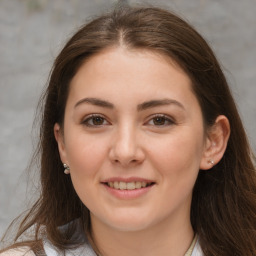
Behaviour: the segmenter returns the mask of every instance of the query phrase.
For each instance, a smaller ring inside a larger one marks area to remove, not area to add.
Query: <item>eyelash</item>
[[[151,126],[160,127],[164,127],[169,126],[175,124],[175,121],[171,118],[163,114],[156,114],[150,117],[150,119],[144,124],[148,124]],[[106,120],[107,119],[103,116],[98,114],[94,114],[87,116],[85,120],[82,121],[82,124],[86,125],[88,127],[98,128],[103,126],[111,124]],[[155,119],[160,119],[158,118],[163,119],[161,120],[165,122],[164,123],[159,125],[160,124],[155,124],[154,121],[158,121]],[[96,121],[97,118],[101,120],[97,120],[99,121],[103,121],[102,122],[101,124],[89,123],[92,122]],[[152,120],[153,124],[149,124]],[[107,124],[106,123],[107,121]]]
[[[175,124],[175,121],[171,118],[170,117],[163,114],[156,114],[152,116],[150,117],[152,118],[148,119],[150,120],[145,123],[148,124],[152,121],[154,122],[154,120],[158,119],[156,118],[161,118],[164,122],[164,124],[162,124],[158,125],[154,123],[149,125],[152,125],[150,126],[160,127],[164,127],[169,126]]]
[[[97,114],[93,114],[88,116],[87,116],[85,120],[82,121],[82,125],[83,124],[89,127],[92,127],[97,128],[105,125],[107,124],[104,124],[106,121],[108,125],[109,123],[104,116]],[[103,124],[93,124],[93,123],[91,124],[88,122],[93,121],[91,122],[96,121],[96,118],[98,118],[102,120],[103,121]]]

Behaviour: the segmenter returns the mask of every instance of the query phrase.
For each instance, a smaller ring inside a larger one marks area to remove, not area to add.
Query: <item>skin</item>
[[[224,153],[229,133],[229,127],[228,120],[223,116],[218,117],[214,126],[209,132],[204,130],[202,113],[197,99],[193,92],[190,79],[182,69],[168,58],[154,52],[130,50],[121,47],[106,50],[92,57],[81,66],[71,83],[65,113],[63,132],[58,124],[55,124],[54,131],[62,161],[69,165],[71,178],[77,194],[90,211],[94,241],[104,255],[184,255],[193,238],[194,234],[190,221],[190,209],[193,188],[200,168],[206,170],[212,167],[211,160],[217,163]],[[153,184],[139,195],[124,194],[116,194],[104,183],[110,179],[115,180],[135,181],[139,179],[149,181]],[[151,102],[158,100],[157,105]]]

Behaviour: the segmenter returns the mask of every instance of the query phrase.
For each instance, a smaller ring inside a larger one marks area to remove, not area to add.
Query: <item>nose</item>
[[[145,158],[145,154],[140,143],[140,139],[139,137],[140,135],[138,131],[136,131],[136,128],[132,127],[131,126],[126,124],[121,127],[115,131],[115,133],[113,137],[112,144],[109,154],[110,159],[112,163],[119,164],[124,167],[134,166],[143,162]]]

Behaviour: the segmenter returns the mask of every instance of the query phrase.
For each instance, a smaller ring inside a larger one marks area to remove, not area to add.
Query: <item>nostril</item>
[[[129,163],[127,164],[132,163],[137,163],[139,161],[135,159],[132,160],[127,162]],[[122,162],[117,159],[115,159],[114,162],[116,163],[120,163]]]

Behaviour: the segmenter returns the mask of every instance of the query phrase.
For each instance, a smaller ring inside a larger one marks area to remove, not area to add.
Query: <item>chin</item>
[[[132,222],[134,223],[128,222],[130,223],[125,223],[113,224],[109,224],[109,226],[118,231],[127,232],[136,232],[141,231],[147,229],[147,228],[149,225],[142,223],[136,223]]]
[[[152,225],[152,221],[147,220],[145,217],[145,216],[138,217],[130,216],[123,216],[121,219],[120,216],[111,216],[111,218],[103,220],[104,223],[111,228],[118,231],[130,232],[134,232],[144,230],[148,228]]]

